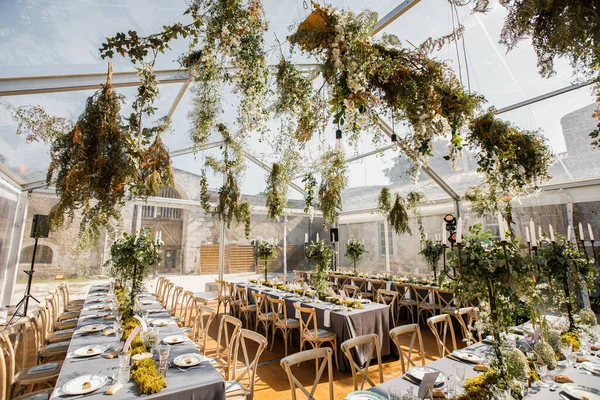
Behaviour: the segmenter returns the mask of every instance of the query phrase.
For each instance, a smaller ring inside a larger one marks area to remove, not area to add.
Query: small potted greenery
[[[428,265],[432,271],[434,275],[434,281],[437,282],[437,276],[439,264],[439,261],[443,253],[443,245],[436,243],[429,239],[428,239],[423,242],[423,247],[420,253],[425,259]]]
[[[267,241],[257,240],[255,246],[255,253],[256,259],[263,262],[263,266],[264,278],[265,282],[268,281],[268,273],[271,261],[278,257],[277,247],[273,244]]]
[[[364,244],[360,241],[355,238],[348,241],[346,245],[346,249],[345,256],[350,259],[353,263],[353,270],[356,275],[357,269],[357,265],[361,260],[363,255],[368,252],[365,248]]]
[[[325,244],[324,239],[316,242],[312,241],[310,245],[307,246],[306,255],[308,261],[316,266],[316,271],[313,277],[313,281],[314,287],[319,298],[325,298],[328,294],[328,288],[327,284],[328,274],[328,270],[333,254],[333,250],[331,246]]]

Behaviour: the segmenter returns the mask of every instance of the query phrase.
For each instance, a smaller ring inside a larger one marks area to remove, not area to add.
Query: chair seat
[[[252,305],[244,306],[240,306],[240,309],[243,311],[256,311],[257,307],[255,304],[250,304]]]
[[[79,318],[78,317],[80,316],[80,311],[76,310],[77,311],[71,311],[65,312],[58,316],[57,320],[60,321]]]
[[[298,319],[293,318],[289,318],[285,320],[281,320],[276,322],[276,326],[279,327],[295,328],[299,328],[300,324]]]
[[[13,397],[12,400],[47,400],[51,397],[50,396],[54,389],[43,389],[45,390],[41,390],[34,392],[25,394],[17,397]]]
[[[260,320],[273,322],[275,319],[275,315],[273,312],[269,312],[265,314],[259,314],[258,319]]]
[[[445,307],[440,309],[440,312],[446,314],[455,315],[456,312],[456,308],[452,307]]]
[[[61,330],[51,333],[46,337],[46,341],[49,343],[53,343],[65,341],[70,339],[74,333],[75,329],[64,329],[66,330]]]
[[[55,324],[55,329],[62,330],[73,328],[77,327],[78,319],[72,319],[70,320],[60,321]]]
[[[24,369],[15,375],[14,379],[14,383],[18,385],[26,386],[34,384],[41,381],[47,381],[52,379],[57,378],[61,370],[63,363],[62,361],[50,362],[52,363],[43,364],[33,367]],[[51,369],[47,370],[43,370],[39,372],[31,372],[46,365],[55,365],[55,367]]]
[[[439,310],[439,305],[426,303],[427,304],[421,304],[417,306],[421,309],[430,310]]]
[[[314,336],[313,331],[310,331],[306,333],[307,338],[311,340],[318,339],[316,340],[321,341],[330,340],[337,337],[337,335],[333,332],[323,329],[318,328],[320,329],[317,329],[317,337]]]

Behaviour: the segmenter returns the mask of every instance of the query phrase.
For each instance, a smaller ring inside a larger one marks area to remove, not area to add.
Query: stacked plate
[[[572,400],[600,400],[600,389],[585,386],[576,384],[566,384],[561,387],[562,391],[561,394],[563,394],[568,398]]]

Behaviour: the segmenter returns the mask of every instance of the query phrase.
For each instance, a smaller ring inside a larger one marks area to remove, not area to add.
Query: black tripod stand
[[[35,297],[30,294],[34,271],[35,260],[38,242],[39,237],[48,238],[48,224],[45,216],[36,214],[33,219],[31,235],[34,239],[34,245],[30,269],[23,271],[28,275],[28,279],[24,296],[16,306],[15,312],[6,325],[10,325],[13,321],[26,316],[28,311],[29,301],[31,299],[38,303],[41,303]],[[23,306],[23,311],[18,311],[22,308]]]

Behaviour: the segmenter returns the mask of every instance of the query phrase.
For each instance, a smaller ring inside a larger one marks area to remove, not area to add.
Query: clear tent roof
[[[136,30],[143,35],[158,30],[162,25],[181,20],[186,1],[138,0],[121,1],[115,0],[20,0],[0,3],[0,83],[7,78],[102,73],[106,72],[106,61],[99,58],[98,49],[105,38],[119,31]],[[468,7],[458,7],[459,18],[465,29],[464,39],[465,49],[451,44],[434,53],[434,57],[448,61],[466,86],[486,97],[488,104],[500,110],[513,104],[569,86],[574,80],[571,67],[564,59],[556,63],[557,74],[549,79],[542,78],[537,71],[535,52],[526,40],[509,53],[498,42],[506,10],[494,3],[488,14],[473,14]],[[587,134],[594,126],[590,110],[594,101],[588,86],[504,113],[500,116],[525,129],[541,129],[557,155],[554,167],[552,184],[600,176],[600,152],[591,150]],[[375,205],[377,193],[382,185],[391,185],[404,193],[416,188],[426,193],[428,199],[447,198],[447,194],[422,172],[416,185],[400,176],[405,156],[400,152],[388,150],[349,163],[349,187],[344,196],[344,210],[369,208]],[[21,184],[43,180],[49,161],[48,146],[41,143],[27,143],[15,133],[16,127],[5,108],[0,106],[0,161]],[[429,37],[439,37],[452,31],[451,9],[447,0],[422,0],[382,31],[399,36],[405,46],[418,45]],[[303,20],[310,11],[302,0],[262,0],[270,26],[265,38],[270,64],[277,64],[279,52],[275,47],[276,38],[283,42],[290,32],[289,27]],[[83,90],[41,94],[0,97],[0,103],[15,105],[39,104],[52,114],[75,119],[94,90]],[[454,171],[444,159],[444,144],[439,142],[429,165],[458,193],[462,194],[468,186],[482,181],[472,162],[465,158]],[[188,114],[191,109],[192,91],[187,89],[172,116],[172,132],[164,138],[172,153],[190,147]],[[362,0],[328,0],[324,3],[358,12],[367,8],[377,12],[380,19],[400,4],[400,0],[369,2]],[[304,168],[310,170],[320,151],[335,142],[332,128],[312,138],[303,152]],[[253,195],[264,191],[266,171],[248,160],[242,188],[243,193]],[[194,155],[188,152],[172,158],[173,167],[196,174],[200,173],[206,154],[219,155],[217,147]],[[260,141],[258,137],[249,137],[245,147],[251,155],[268,165],[279,156],[268,141]],[[185,83],[160,85],[161,96],[156,104],[158,117],[168,114]],[[383,134],[379,143],[373,143],[371,135],[366,135],[354,146],[345,145],[348,158],[389,146],[389,140]],[[177,57],[187,48],[187,40],[179,40],[167,54],[158,57],[156,69],[178,69]],[[236,95],[225,94],[223,121],[235,130]],[[114,61],[114,71],[133,71],[130,61],[117,56]],[[130,87],[117,90],[126,97],[125,112],[129,107],[137,89]],[[274,119],[268,124],[273,138],[279,130],[280,121]],[[210,188],[220,186],[220,176],[209,176]],[[296,54],[293,61],[310,64],[315,61]],[[303,195],[290,188],[290,198],[300,199]],[[299,178],[294,183],[303,186]]]

